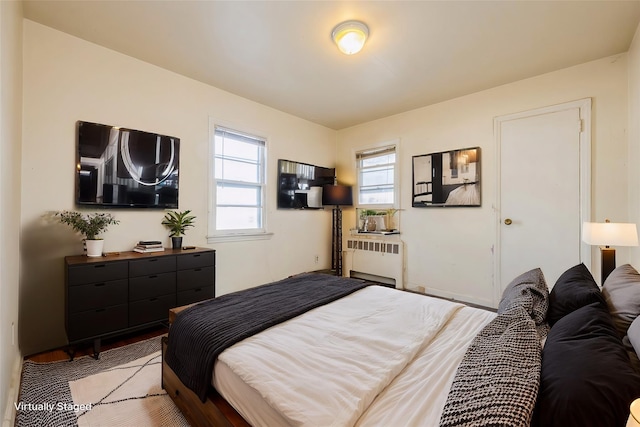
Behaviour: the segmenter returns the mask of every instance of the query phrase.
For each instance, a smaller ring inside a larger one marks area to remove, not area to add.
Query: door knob
[[[506,225],[510,225],[512,224],[512,220],[510,218],[506,218],[504,221],[505,226]]]

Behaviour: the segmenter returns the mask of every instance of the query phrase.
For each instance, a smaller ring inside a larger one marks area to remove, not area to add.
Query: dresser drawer
[[[172,250],[155,253],[141,254],[129,251],[92,259],[80,255],[65,257],[65,324],[70,344],[75,344],[108,336],[113,336],[167,321],[170,308],[213,298],[215,294],[215,249],[197,248],[193,250]]]
[[[214,269],[211,265],[210,267],[197,268],[189,270],[182,270],[177,272],[177,292],[181,291],[209,286],[209,287],[213,288],[214,280]]]
[[[181,306],[204,300],[213,298],[213,286],[209,286],[207,287],[202,287],[179,292],[177,294],[177,307]]]
[[[131,327],[157,321],[168,321],[169,309],[176,306],[176,294],[172,294],[133,302],[129,303],[129,326]]]
[[[147,276],[149,275],[176,271],[176,256],[163,256],[161,257],[144,259],[134,260],[129,262],[129,271],[130,277]]]
[[[69,286],[83,285],[84,284],[110,281],[120,279],[126,279],[128,276],[128,262],[124,261],[125,262],[116,262],[100,263],[72,266],[68,266],[68,282]]]
[[[214,251],[206,252],[180,255],[177,256],[177,269],[180,270],[192,269],[194,268],[212,266],[215,264]]]
[[[134,301],[142,299],[151,298],[168,294],[175,294],[176,290],[176,273],[174,272],[167,273],[155,274],[147,276],[130,278],[129,283],[129,300]]]
[[[126,304],[128,299],[128,279],[122,279],[120,280],[112,281],[75,286],[68,288],[68,309],[70,313],[74,313],[123,304]]]
[[[69,315],[68,324],[68,330],[67,330],[69,341],[75,341],[113,332],[124,329],[128,327],[128,304],[114,306],[72,314]]]

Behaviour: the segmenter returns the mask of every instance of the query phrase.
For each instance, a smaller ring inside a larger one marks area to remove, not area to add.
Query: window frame
[[[219,124],[210,119],[209,134],[209,189],[208,193],[209,201],[207,242],[212,243],[228,241],[257,240],[269,239],[273,234],[267,231],[268,218],[267,181],[267,173],[268,165],[267,161],[268,139],[255,133],[240,130],[236,127],[231,127]],[[218,131],[226,132],[257,141],[262,142],[258,165],[261,182],[255,184],[233,180],[216,178],[216,146],[215,139]],[[239,186],[247,188],[259,188],[261,203],[258,207],[260,211],[261,221],[261,227],[257,228],[237,229],[218,229],[216,223],[219,206],[217,202],[217,190],[219,182],[227,182],[231,186]]]
[[[358,208],[373,209],[399,209],[400,172],[400,163],[399,159],[400,153],[400,139],[388,141],[370,146],[355,149],[353,156],[355,164],[356,188],[355,206]],[[393,148],[395,152],[395,161],[393,164],[394,169],[393,180],[393,203],[360,203],[360,195],[362,183],[360,161],[357,157],[363,153],[373,153],[387,150]]]

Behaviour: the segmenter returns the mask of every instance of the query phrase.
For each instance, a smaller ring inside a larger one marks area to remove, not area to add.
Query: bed
[[[566,271],[549,295],[542,271],[536,269],[517,277],[506,289],[497,312],[470,307],[455,302],[373,285],[357,280],[317,274],[304,274],[219,298],[181,311],[173,323],[163,349],[163,385],[192,425],[315,426],[421,426],[488,425],[521,426],[624,425],[631,401],[640,396],[640,376],[633,369],[625,342],[616,329],[608,302],[582,264]],[[549,315],[555,325],[549,329]]]

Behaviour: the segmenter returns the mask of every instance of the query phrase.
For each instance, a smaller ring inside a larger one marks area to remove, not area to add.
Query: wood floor
[[[168,332],[168,328],[160,325],[159,327],[147,330],[102,341],[101,350],[102,351],[127,345],[165,334]],[[66,346],[61,348],[24,357],[25,360],[41,363],[69,360],[69,356]],[[86,355],[93,355],[93,345],[91,341],[83,345],[75,347],[75,353],[74,357],[80,357]]]

